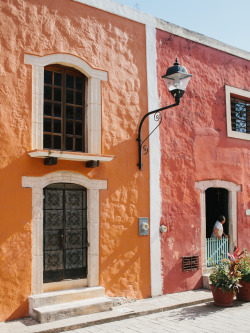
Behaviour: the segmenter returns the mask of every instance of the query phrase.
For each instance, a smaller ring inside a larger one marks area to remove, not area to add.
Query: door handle
[[[59,236],[61,240],[61,245],[64,246],[64,232],[65,231],[61,230],[60,229]]]

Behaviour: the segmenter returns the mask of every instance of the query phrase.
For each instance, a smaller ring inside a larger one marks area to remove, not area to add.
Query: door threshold
[[[72,289],[79,288],[83,288],[88,286],[87,279],[87,278],[85,279],[69,279],[57,282],[44,283],[43,286],[43,293],[48,292],[62,290]]]

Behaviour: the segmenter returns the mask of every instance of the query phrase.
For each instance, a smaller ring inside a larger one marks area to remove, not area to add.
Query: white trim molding
[[[83,175],[75,172],[63,171],[58,171],[39,177],[22,177],[22,187],[27,188],[32,188],[32,294],[36,294],[43,293],[46,289],[46,284],[43,284],[43,189],[48,185],[55,183],[69,183],[81,185],[87,188],[87,206],[88,240],[90,246],[88,249],[88,266],[87,287],[99,286],[99,191],[103,189],[107,189],[107,180],[100,180],[90,179]]]
[[[73,1],[81,3],[116,15],[137,22],[168,32],[175,35],[189,40],[227,53],[245,59],[250,60],[250,52],[237,48],[201,34],[181,27],[172,23],[163,20],[155,17],[151,15],[127,6],[115,2],[111,0],[73,0]]]
[[[74,1],[108,12],[127,19],[132,20],[135,22],[153,26],[156,26],[156,18],[153,16],[125,5],[117,3],[117,2],[110,0],[73,0]]]
[[[43,149],[43,120],[44,82],[44,67],[53,64],[58,64],[75,68],[84,74],[88,78],[87,91],[87,123],[88,143],[87,152],[94,154],[101,154],[101,81],[108,81],[108,75],[106,71],[97,70],[88,65],[85,61],[75,56],[67,54],[53,54],[40,57],[35,55],[25,54],[24,59],[25,64],[32,65],[32,150],[36,149],[41,150]]]
[[[201,218],[201,241],[202,263],[202,268],[204,273],[207,267],[206,262],[206,200],[205,191],[209,188],[223,188],[229,191],[228,209],[229,215],[229,230],[230,238],[229,247],[229,251],[232,252],[235,245],[237,245],[237,192],[241,191],[241,186],[229,181],[219,180],[205,180],[203,181],[195,182],[195,188],[200,190],[200,196]]]
[[[160,171],[161,155],[160,150],[159,127],[149,139],[150,148],[149,151],[150,159],[149,157],[150,169],[150,253],[151,275],[151,297],[162,295],[163,291],[163,278],[162,273],[161,252],[160,225],[160,221],[162,213],[161,204],[160,177]],[[148,80],[147,84],[148,98],[148,112],[159,108],[159,103],[157,87],[157,77],[156,60],[157,56],[156,51],[156,29],[146,24],[146,38],[147,66]],[[149,116],[149,132],[153,131],[155,127],[154,117]]]
[[[225,87],[226,97],[226,107],[227,127],[227,136],[233,138],[246,140],[250,140],[250,133],[243,133],[235,131],[232,130],[231,108],[231,96],[237,96],[235,97],[244,99],[245,98],[250,99],[250,91],[248,91],[226,85]]]

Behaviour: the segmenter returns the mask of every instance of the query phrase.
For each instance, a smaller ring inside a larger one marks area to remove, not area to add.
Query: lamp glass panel
[[[187,76],[183,77],[183,75],[181,75],[175,74],[170,77],[163,78],[170,92],[171,91],[177,89],[185,91],[190,79],[190,76]]]

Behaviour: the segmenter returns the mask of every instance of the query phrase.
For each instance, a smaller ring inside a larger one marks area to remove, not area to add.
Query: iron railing
[[[228,238],[223,237],[220,241],[218,238],[207,238],[206,241],[206,255],[207,267],[209,267],[215,264],[220,264],[224,258],[228,259]]]

